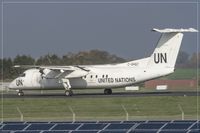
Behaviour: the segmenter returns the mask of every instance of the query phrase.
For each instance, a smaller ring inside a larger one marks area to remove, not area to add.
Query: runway
[[[5,93],[0,96],[4,98],[101,98],[118,97],[142,97],[159,96],[200,96],[200,92],[190,91],[180,91],[166,91],[164,92],[116,92],[111,95],[105,95],[102,93],[88,93],[80,94],[82,93],[76,94],[75,94],[72,96],[65,96],[65,95],[61,93],[57,93],[51,94],[53,93],[37,94],[26,94],[26,92],[24,96],[18,96],[17,94],[13,94]]]

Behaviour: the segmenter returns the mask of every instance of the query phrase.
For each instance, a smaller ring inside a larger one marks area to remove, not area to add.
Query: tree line
[[[49,54],[42,56],[38,59],[34,59],[33,57],[25,55],[18,55],[14,58],[13,59],[9,58],[6,58],[0,59],[1,62],[0,67],[0,75],[2,79],[2,76],[4,80],[8,79],[12,79],[16,77],[25,70],[21,69],[22,68],[15,68],[12,66],[17,65],[84,65],[99,64],[103,64],[116,63],[125,62],[126,60],[115,55],[109,53],[105,51],[95,50],[91,50],[89,51],[81,51],[77,53],[67,53],[67,54],[60,57],[55,54],[53,54],[49,55]]]
[[[49,55],[49,54],[42,56],[38,59],[34,59],[33,57],[25,55],[18,55],[14,58],[13,59],[9,58],[6,58],[0,59],[1,62],[0,67],[0,75],[4,80],[8,79],[12,79],[16,77],[25,70],[19,68],[15,68],[12,66],[17,65],[85,65],[100,64],[104,64],[119,63],[127,61],[126,59],[117,56],[109,53],[105,51],[95,50],[91,50],[89,51],[81,51],[77,53],[67,53],[67,54],[60,57],[55,54],[53,54]],[[180,52],[177,61],[176,67],[181,68],[196,68],[197,66],[197,54],[195,53],[191,56],[185,52],[181,51]],[[200,62],[200,54],[199,52],[198,56],[199,64]]]

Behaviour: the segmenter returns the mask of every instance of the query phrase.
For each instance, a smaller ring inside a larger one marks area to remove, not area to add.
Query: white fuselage
[[[130,86],[144,81],[156,78],[167,75],[173,72],[175,70],[171,68],[167,69],[168,68],[162,69],[151,69],[139,68],[132,66],[119,66],[111,65],[109,66],[97,65],[95,66],[87,66],[88,69],[90,69],[89,73],[85,76],[77,78],[71,78],[69,79],[71,87],[71,89],[84,89],[88,88],[93,89],[91,88],[97,89],[114,88]],[[26,76],[24,77],[19,77],[14,80],[10,85],[10,89],[21,90],[43,89],[64,89],[63,85],[61,84],[59,79],[55,78],[53,78],[43,77],[39,71],[39,69],[30,69],[24,72]],[[52,77],[54,76],[54,73],[51,73],[51,70],[48,70],[49,76]]]

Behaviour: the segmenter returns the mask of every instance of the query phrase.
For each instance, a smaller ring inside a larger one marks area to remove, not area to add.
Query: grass
[[[186,68],[188,69],[180,68],[178,69],[176,69],[174,73],[168,76],[164,77],[164,79],[196,79],[197,75],[197,70],[195,69],[190,69]],[[200,77],[200,72],[199,75]]]
[[[63,121],[72,120],[72,113],[69,108],[72,108],[76,115],[76,120],[125,120],[126,115],[122,107],[123,104],[129,114],[129,120],[136,120],[151,119],[149,120],[158,119],[181,119],[181,112],[179,108],[179,104],[183,108],[185,115],[186,119],[197,119],[197,99],[195,96],[185,97],[178,97],[166,96],[162,97],[158,96],[153,96],[151,97],[118,97],[96,98],[34,98],[36,99],[30,98],[11,98],[3,99],[3,106],[1,106],[1,111],[3,111],[3,118],[5,121],[12,120],[10,121],[20,120],[20,114],[17,110],[17,106],[24,116],[24,120],[29,121],[34,121],[39,120],[43,121],[48,120],[52,120]]]

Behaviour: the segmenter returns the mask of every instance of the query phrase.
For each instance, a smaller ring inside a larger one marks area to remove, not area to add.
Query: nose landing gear
[[[68,96],[72,96],[73,95],[73,91],[71,90],[65,90],[65,95]]]
[[[60,81],[63,85],[65,89],[65,95],[68,96],[72,96],[73,94],[72,89],[71,91],[71,86],[69,80],[70,79],[61,79],[61,81]]]
[[[109,88],[105,89],[104,90],[104,94],[107,95],[111,95],[112,93],[112,89],[107,89]]]

